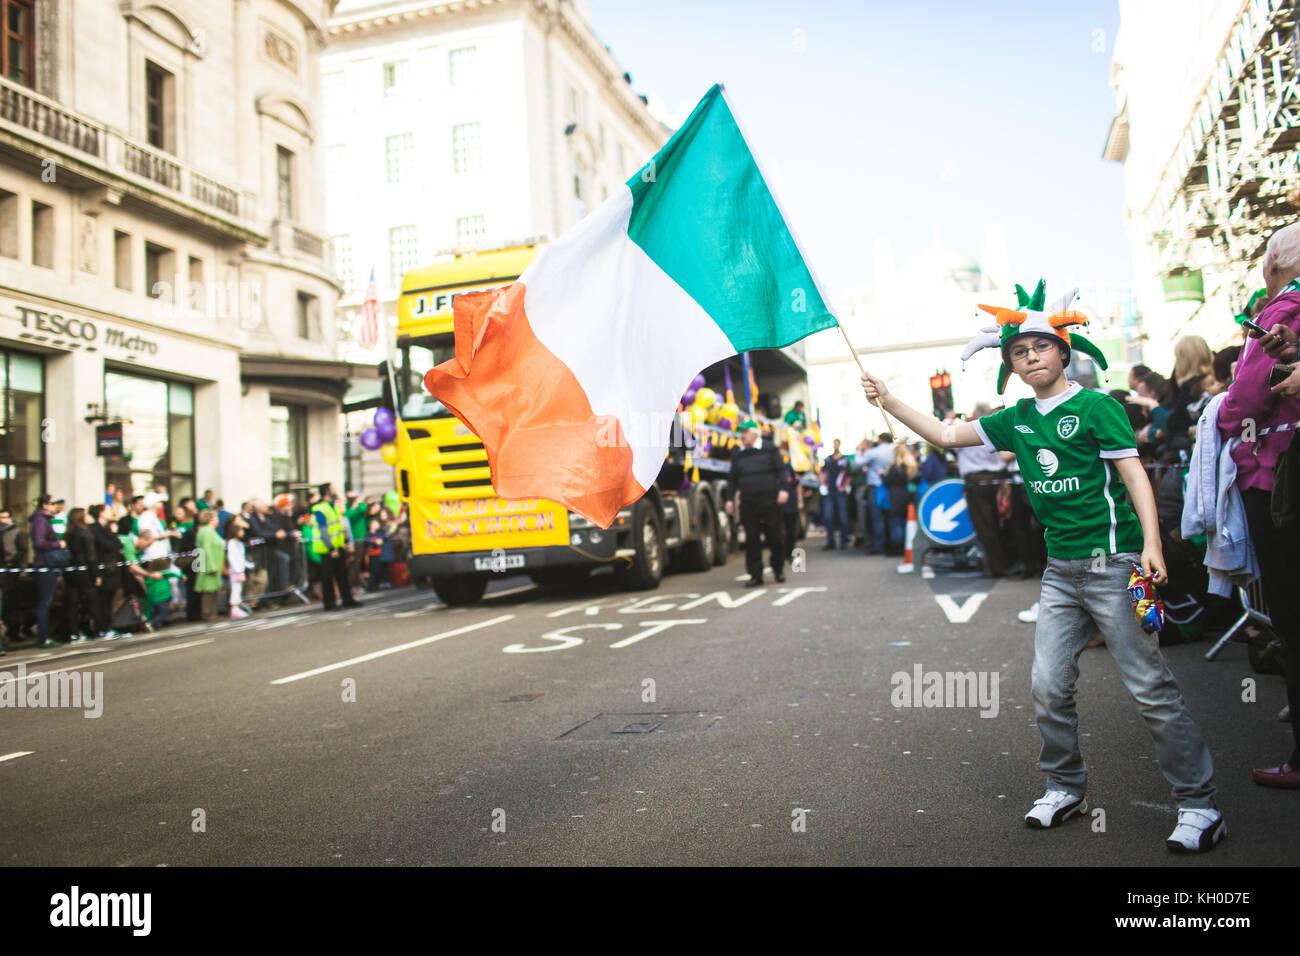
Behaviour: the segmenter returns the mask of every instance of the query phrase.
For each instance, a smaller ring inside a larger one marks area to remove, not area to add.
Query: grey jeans
[[[1079,748],[1075,690],[1079,671],[1077,661],[1094,631],[1099,629],[1154,741],[1158,763],[1180,808],[1214,808],[1213,766],[1211,757],[1158,645],[1156,635],[1144,633],[1135,621],[1127,589],[1129,574],[1141,556],[1131,552],[1102,557],[1068,560],[1051,558],[1043,575],[1032,672],[1032,687],[1037,723],[1043,742],[1039,766],[1048,775],[1049,787],[1082,797],[1086,791],[1087,769]]]

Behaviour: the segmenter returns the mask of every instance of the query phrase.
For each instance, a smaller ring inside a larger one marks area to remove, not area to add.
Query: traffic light
[[[951,385],[951,375],[946,371],[937,371],[930,378],[934,416],[941,419],[954,409]]]

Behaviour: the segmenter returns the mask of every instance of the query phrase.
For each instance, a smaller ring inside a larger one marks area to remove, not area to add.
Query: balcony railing
[[[328,269],[332,266],[332,251],[330,242],[323,236],[317,234],[290,220],[277,219],[272,222],[270,231],[271,248],[279,254],[303,260],[310,260],[317,266],[323,266]]]
[[[237,225],[246,229],[257,214],[253,197],[199,173],[171,155],[80,115],[30,89],[0,77],[0,128],[8,127],[56,152],[61,148],[71,157],[171,199],[190,204],[200,211],[239,221]]]

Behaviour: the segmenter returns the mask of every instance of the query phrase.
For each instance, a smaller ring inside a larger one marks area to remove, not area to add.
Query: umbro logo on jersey
[[[1059,466],[1059,461],[1053,452],[1047,449],[1040,449],[1036,455],[1036,461],[1042,469],[1046,477],[1051,478],[1056,472]]]
[[[1063,438],[1068,438],[1080,427],[1080,421],[1078,416],[1072,415],[1062,417],[1058,422],[1057,427],[1058,434]]]
[[[1015,426],[1016,430],[1021,432],[1025,434],[1033,434],[1033,430],[1028,426],[1022,424]]]

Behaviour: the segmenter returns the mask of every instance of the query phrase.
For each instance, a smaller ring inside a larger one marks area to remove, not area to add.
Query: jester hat
[[[995,316],[998,324],[984,329],[966,346],[961,355],[963,363],[976,352],[984,348],[999,348],[1003,359],[997,381],[997,394],[1002,395],[1011,372],[1008,348],[1013,339],[1027,335],[1046,336],[1057,341],[1064,351],[1064,364],[1068,367],[1071,351],[1076,349],[1087,354],[1104,370],[1108,367],[1105,357],[1095,345],[1078,334],[1067,331],[1070,325],[1086,325],[1089,320],[1085,313],[1067,308],[1077,296],[1077,287],[1055,302],[1050,309],[1045,310],[1045,281],[1040,279],[1032,296],[1019,285],[1015,286],[1019,308],[1015,309],[980,304],[978,308]]]

